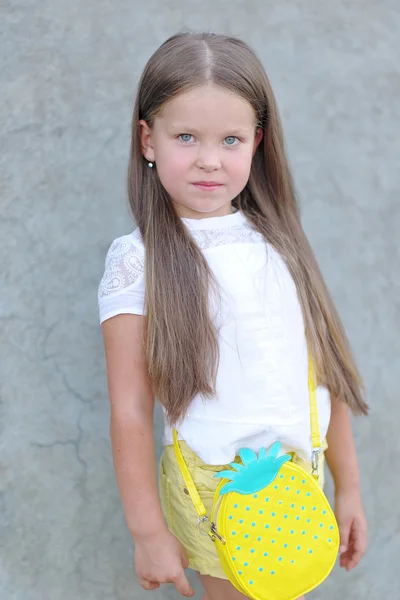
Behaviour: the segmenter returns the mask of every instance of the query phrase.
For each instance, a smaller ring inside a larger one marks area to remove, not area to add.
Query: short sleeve
[[[145,290],[144,277],[144,248],[138,229],[131,234],[118,238],[112,243],[105,260],[105,270],[98,289],[98,300],[100,323],[119,314],[137,314],[141,315],[145,314],[144,303]]]

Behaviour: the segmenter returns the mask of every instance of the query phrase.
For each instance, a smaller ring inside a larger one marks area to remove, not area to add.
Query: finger
[[[142,588],[148,591],[151,591],[159,588],[160,586],[160,584],[155,582],[151,582],[147,580],[139,580],[139,582]]]
[[[348,553],[349,555],[347,563],[346,568],[349,571],[359,564],[361,559],[364,555],[366,550],[366,536],[361,535],[360,537],[352,541],[351,547]]]
[[[339,525],[340,540],[340,546],[339,550],[340,554],[341,554],[345,553],[348,549],[349,543],[349,538],[351,526],[351,523],[345,523]]]
[[[367,535],[365,531],[360,531],[354,537],[352,545],[354,549],[354,551],[361,554],[362,557],[365,553],[367,548]]]
[[[350,560],[350,553],[348,550],[340,555],[340,566],[347,569],[348,564]]]
[[[186,555],[182,555],[182,563],[183,569],[186,569],[189,565],[189,561]]]
[[[181,595],[186,597],[190,597],[194,596],[194,592],[189,583],[189,582],[186,577],[184,572],[182,571],[180,575],[174,579],[173,583],[175,584],[176,589]]]
[[[346,569],[348,571],[352,570],[355,566],[357,566],[361,559],[363,555],[361,552],[354,552],[351,557],[347,564]]]
[[[368,537],[367,528],[364,526],[357,525],[356,529],[355,529],[353,537],[354,539],[354,544],[357,550],[359,550],[365,552],[367,547],[367,541]]]
[[[189,565],[189,561],[186,552],[183,550],[181,554],[181,560],[183,568],[184,569],[186,569]]]

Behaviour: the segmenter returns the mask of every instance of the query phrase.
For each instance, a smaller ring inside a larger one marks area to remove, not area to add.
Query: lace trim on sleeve
[[[113,242],[107,254],[105,264],[105,271],[99,286],[99,298],[117,294],[128,287],[134,284],[141,276],[144,272],[144,249],[135,242],[138,237],[136,231],[132,234],[120,237]]]

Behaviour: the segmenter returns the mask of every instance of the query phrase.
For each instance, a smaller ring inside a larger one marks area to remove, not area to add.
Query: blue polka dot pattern
[[[230,504],[226,504],[224,510],[220,504],[227,528],[222,534],[230,545],[231,568],[241,580],[244,586],[252,587],[252,594],[259,594],[260,589],[268,589],[268,579],[274,575],[273,590],[277,585],[286,587],[286,580],[301,581],[303,565],[309,563],[311,572],[319,554],[329,548],[336,555],[336,532],[332,533],[333,514],[321,501],[320,493],[314,485],[310,485],[315,480],[305,479],[304,475],[292,470],[287,474],[279,473],[269,485],[262,490],[252,490],[248,493],[227,494],[222,498],[223,502],[230,497]],[[300,591],[298,597],[305,593]]]

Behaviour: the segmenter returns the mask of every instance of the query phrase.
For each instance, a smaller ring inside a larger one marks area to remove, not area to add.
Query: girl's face
[[[171,197],[179,216],[194,219],[226,215],[232,212],[231,202],[245,187],[249,177],[252,159],[263,134],[261,129],[257,130],[254,110],[246,100],[224,88],[213,85],[204,85],[183,93],[167,102],[156,117],[151,129],[144,120],[140,121],[142,152],[147,160],[156,163],[157,172],[162,184]]]

